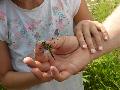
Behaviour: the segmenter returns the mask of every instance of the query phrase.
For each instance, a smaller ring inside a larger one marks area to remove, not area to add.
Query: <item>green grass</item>
[[[108,54],[107,54],[96,60],[91,64],[90,64],[86,70],[85,72],[84,70],[83,76],[84,74],[83,78],[84,82],[85,90],[120,90],[120,50],[116,50],[112,52]],[[100,22],[104,21],[107,16],[110,15],[113,10],[118,4],[120,1],[120,0],[96,0],[92,1],[88,0],[88,4],[91,11],[93,15],[94,19]]]
[[[102,57],[95,61],[91,64],[89,66],[84,72],[83,81],[84,79],[85,90],[120,90],[120,57],[119,53],[120,55],[120,50],[116,50],[112,52],[106,55],[105,55]],[[101,22],[104,21],[105,18],[110,14],[120,1],[120,0],[93,0],[95,1],[88,0],[88,1],[90,8],[91,11],[96,21],[97,20]],[[0,90],[4,90],[3,89],[0,85]]]
[[[0,86],[0,90],[6,90],[1,84]]]

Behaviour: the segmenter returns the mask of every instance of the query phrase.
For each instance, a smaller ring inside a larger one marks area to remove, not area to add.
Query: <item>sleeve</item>
[[[2,41],[6,41],[7,43],[8,39],[8,31],[6,25],[4,21],[0,19],[0,40]]]
[[[68,0],[70,8],[70,12],[73,17],[76,15],[80,7],[81,1],[82,0]]]
[[[0,40],[2,41],[6,41],[7,43],[8,39],[8,34],[7,23],[6,12],[5,14],[6,10],[3,5],[0,4]]]

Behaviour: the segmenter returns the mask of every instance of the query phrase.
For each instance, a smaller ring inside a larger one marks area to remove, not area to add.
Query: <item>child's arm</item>
[[[75,25],[76,23],[77,25],[80,21],[85,20],[92,20],[92,16],[87,6],[87,2],[86,4],[85,0],[79,0],[81,1],[79,9],[77,13],[74,18]]]
[[[5,86],[8,88],[15,89],[21,89],[30,87],[34,85],[42,83],[51,80],[48,78],[41,78],[39,81],[36,77],[36,76],[32,75],[34,74],[30,72],[31,73],[27,73],[17,72],[13,71],[11,64],[10,60],[11,61],[10,57],[9,50],[6,43],[2,41],[0,41],[0,67],[1,65],[0,72],[0,82]],[[41,72],[38,72],[39,76],[41,75]]]
[[[94,21],[90,21],[91,19],[91,15],[89,11],[86,3],[85,0],[81,0],[81,3],[78,11],[74,18],[75,25],[76,23],[75,29],[74,31],[76,36],[77,36],[79,43],[82,48],[86,48],[88,47],[91,52],[91,53],[95,53],[96,51],[95,47],[92,40],[92,36],[95,40],[96,45],[97,43],[97,50],[103,50],[102,43],[101,39],[104,38],[104,40],[107,40],[108,39],[108,35],[106,31],[102,25],[103,24],[98,23],[100,22]],[[102,32],[102,36],[100,36],[99,32]]]

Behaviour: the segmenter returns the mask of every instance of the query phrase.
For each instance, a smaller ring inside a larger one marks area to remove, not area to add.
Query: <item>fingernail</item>
[[[87,45],[83,45],[83,48],[87,48]]]
[[[92,54],[96,53],[96,50],[95,49],[91,49],[91,53],[94,53]]]
[[[104,39],[107,40],[108,40],[108,37],[106,35]]]
[[[100,45],[98,49],[101,51],[103,50],[103,47],[101,46]]]

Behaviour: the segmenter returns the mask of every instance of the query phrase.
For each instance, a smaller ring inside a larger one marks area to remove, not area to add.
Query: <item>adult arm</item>
[[[104,27],[105,27],[109,35],[109,40],[107,41],[102,40],[102,44],[104,48],[104,50],[102,51],[98,51],[97,53],[93,54],[90,53],[88,49],[85,50],[84,48],[84,50],[80,48],[75,52],[73,53],[79,53],[78,55],[76,54],[76,62],[72,62],[74,63],[79,67],[79,71],[81,71],[81,69],[94,59],[95,59],[103,55],[104,54],[109,52],[113,50],[113,49],[120,48],[120,27],[119,23],[120,25],[120,19],[119,21],[120,17],[120,11],[119,13],[120,8],[120,4],[113,12],[111,15],[106,18],[106,19],[103,23]]]
[[[57,61],[57,56],[54,58],[56,58],[55,62],[56,63],[52,65],[57,67],[57,68],[53,67],[51,69],[53,70],[51,70],[53,74],[55,79],[59,81],[63,81],[69,77],[73,74],[75,74],[81,71],[82,71],[82,69],[92,61],[97,58],[103,55],[104,54],[109,52],[112,51],[112,50],[120,47],[120,27],[119,22],[120,24],[119,18],[120,20],[120,14],[119,9],[120,11],[120,6],[112,13],[113,14],[109,16],[103,23],[103,24],[107,30],[107,31],[109,35],[109,40],[107,41],[102,40],[102,44],[104,48],[104,50],[102,51],[98,51],[97,53],[93,54],[90,53],[88,49],[84,49],[84,50],[80,48],[78,49],[77,50],[66,57],[62,56],[58,56],[58,59],[61,59]],[[56,69],[58,68],[58,70]],[[74,41],[73,42],[74,44]]]

